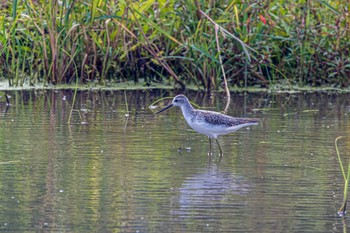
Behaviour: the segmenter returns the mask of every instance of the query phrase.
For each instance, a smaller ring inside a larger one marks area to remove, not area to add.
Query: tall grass
[[[103,84],[110,82],[118,83],[128,81],[142,82],[146,85],[152,85],[160,82],[181,87],[188,85],[196,85],[200,88],[215,89],[236,86],[266,86],[276,84],[323,86],[349,87],[350,67],[350,21],[348,0],[329,1],[323,0],[314,1],[306,0],[288,1],[208,1],[188,0],[104,1],[42,0],[0,1],[0,76],[7,80],[10,85],[36,84],[40,83],[49,84],[97,82]]]

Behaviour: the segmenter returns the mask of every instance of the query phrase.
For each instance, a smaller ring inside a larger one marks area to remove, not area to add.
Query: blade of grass
[[[157,48],[156,46],[152,46],[141,26],[139,21],[138,21],[135,16],[135,21],[141,33],[147,44],[147,45],[143,47],[152,54],[154,58],[158,61],[158,63],[162,65],[176,81],[182,88],[185,88],[185,84],[181,81],[173,70],[167,63],[167,62],[162,59],[160,59],[159,55],[158,57],[159,51],[155,51],[153,47]],[[134,14],[134,12],[132,9],[132,14]]]
[[[335,146],[338,160],[341,170],[344,180],[346,179],[345,172],[344,170],[342,161],[340,155],[338,147],[338,140],[344,137],[340,136],[336,138],[335,141]]]
[[[14,0],[12,6],[12,16],[14,20],[17,16],[17,7],[18,1],[16,0]]]
[[[338,146],[338,140],[344,137],[340,136],[335,139],[335,146],[339,164],[341,169],[342,174],[344,179],[344,184],[343,199],[342,204],[339,210],[338,211],[338,215],[342,217],[344,217],[346,213],[347,199],[348,194],[348,190],[350,175],[350,159],[349,162],[347,174],[345,177],[345,171],[343,166],[342,161],[340,157],[340,154]]]
[[[220,63],[220,66],[222,71],[222,75],[224,80],[225,90],[227,98],[227,103],[224,112],[226,113],[228,109],[230,100],[230,93],[227,82],[225,71],[222,61],[221,56],[221,51],[218,36],[218,28],[219,27],[215,26],[215,36],[217,47],[218,55]]]
[[[249,49],[257,53],[254,49],[244,43],[242,40],[235,36],[219,25],[205,13],[201,10],[200,9],[201,14],[205,16],[210,22],[218,27],[223,34],[232,38],[238,42],[241,46],[243,50],[246,55],[248,62],[252,61],[251,60],[250,55],[247,49]]]
[[[209,54],[205,51],[199,48],[198,48],[194,45],[190,45],[190,49],[191,48],[199,52],[209,58],[213,61],[217,63],[218,64],[220,64],[220,61],[213,56]]]
[[[183,44],[176,39],[167,32],[160,27],[148,18],[143,14],[142,14],[138,11],[136,9],[132,9],[132,11],[137,13],[137,14],[141,16],[141,18],[145,20],[145,21],[156,29],[168,38],[174,42],[181,46],[183,46]]]
[[[322,0],[318,0],[318,2],[324,5],[328,8],[334,13],[338,15],[339,15],[339,13],[336,9],[326,2]]]

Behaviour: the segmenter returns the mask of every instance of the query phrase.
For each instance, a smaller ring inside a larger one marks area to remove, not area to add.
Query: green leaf
[[[189,47],[199,52],[209,58],[213,60],[212,61],[216,62],[216,63],[220,64],[220,61],[211,55],[201,49],[196,47],[195,45],[192,45]]]
[[[319,2],[327,7],[334,13],[338,15],[339,15],[339,13],[336,9],[326,2],[322,0],[319,0]]]
[[[147,18],[144,14],[142,14],[138,11],[135,9],[133,9],[135,12],[149,24],[160,32],[174,42],[180,45],[182,45],[182,43],[178,41],[178,40],[173,37],[167,32],[161,28],[155,23]]]

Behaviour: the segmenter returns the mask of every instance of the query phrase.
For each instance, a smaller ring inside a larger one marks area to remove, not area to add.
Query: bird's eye
[[[174,102],[178,102],[177,98],[176,100],[175,98]]]

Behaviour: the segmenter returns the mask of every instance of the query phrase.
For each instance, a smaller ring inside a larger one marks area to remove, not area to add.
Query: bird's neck
[[[181,109],[183,114],[185,118],[190,115],[192,115],[194,110],[193,106],[189,103],[186,104],[181,106]]]

